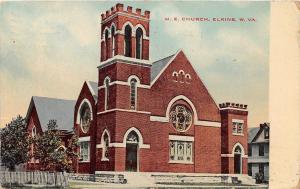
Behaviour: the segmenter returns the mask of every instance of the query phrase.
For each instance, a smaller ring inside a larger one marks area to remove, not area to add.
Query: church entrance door
[[[134,172],[138,171],[138,135],[133,131],[129,133],[126,142],[126,167],[125,165],[126,171],[130,171]]]
[[[234,173],[237,174],[241,174],[242,172],[242,162],[241,153],[241,149],[238,145],[235,149],[234,154]]]

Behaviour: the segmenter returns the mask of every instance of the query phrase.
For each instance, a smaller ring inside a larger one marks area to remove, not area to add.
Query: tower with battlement
[[[130,60],[136,62],[147,62],[141,60],[149,60],[149,31],[150,11],[144,11],[142,14],[142,10],[138,8],[134,10],[129,6],[126,8],[120,3],[115,6],[108,10],[107,10],[105,14],[101,14],[101,62],[104,62],[113,58],[125,59],[125,56],[127,61]]]
[[[247,147],[247,139],[248,133],[247,118],[248,114],[247,105],[235,103],[227,102],[225,103],[219,104],[220,111],[221,117],[221,142],[222,142],[221,146],[222,166],[222,173],[229,173],[234,174],[232,173],[238,174],[242,173],[247,174],[247,157],[248,159],[247,152],[248,154]]]

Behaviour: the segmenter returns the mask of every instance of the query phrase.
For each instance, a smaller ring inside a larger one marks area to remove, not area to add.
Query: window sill
[[[109,159],[107,158],[101,158],[101,161],[109,161]]]
[[[237,136],[244,136],[244,134],[233,133],[232,135]]]
[[[79,163],[90,163],[90,161],[88,160],[86,161],[79,161]]]
[[[167,163],[172,164],[194,164],[194,162],[184,161],[179,161],[171,160]]]

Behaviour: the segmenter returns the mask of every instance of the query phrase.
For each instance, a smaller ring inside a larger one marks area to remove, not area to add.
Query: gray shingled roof
[[[161,71],[173,57],[176,54],[172,54],[174,55],[171,55],[162,59],[159,60],[152,63],[151,72],[151,83]]]
[[[251,143],[255,136],[256,136],[260,129],[260,127],[254,127],[252,128],[248,128],[248,143]]]
[[[76,101],[74,100],[68,100],[52,98],[44,97],[33,96],[32,99],[37,111],[38,117],[43,131],[47,130],[47,125],[49,121],[49,120],[53,119],[57,120],[58,129],[63,130],[72,131],[74,120],[74,109]]]
[[[87,81],[89,85],[90,85],[92,89],[90,89],[94,91],[90,91],[96,95],[93,96],[95,100],[97,100],[98,94],[98,83],[93,81]]]

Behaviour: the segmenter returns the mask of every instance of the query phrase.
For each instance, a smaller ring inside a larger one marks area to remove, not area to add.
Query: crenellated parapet
[[[149,19],[150,17],[150,11],[146,10],[142,13],[142,10],[140,8],[136,8],[134,12],[131,6],[127,6],[126,9],[125,9],[123,4],[119,3],[113,7],[111,7],[111,9],[106,11],[105,14],[101,14],[101,19],[102,21],[108,18],[116,13],[125,13],[134,16],[143,17],[141,18]]]
[[[235,103],[227,102],[225,103],[223,103],[219,104],[219,108],[222,109],[237,109],[246,110],[248,105],[244,104]]]

